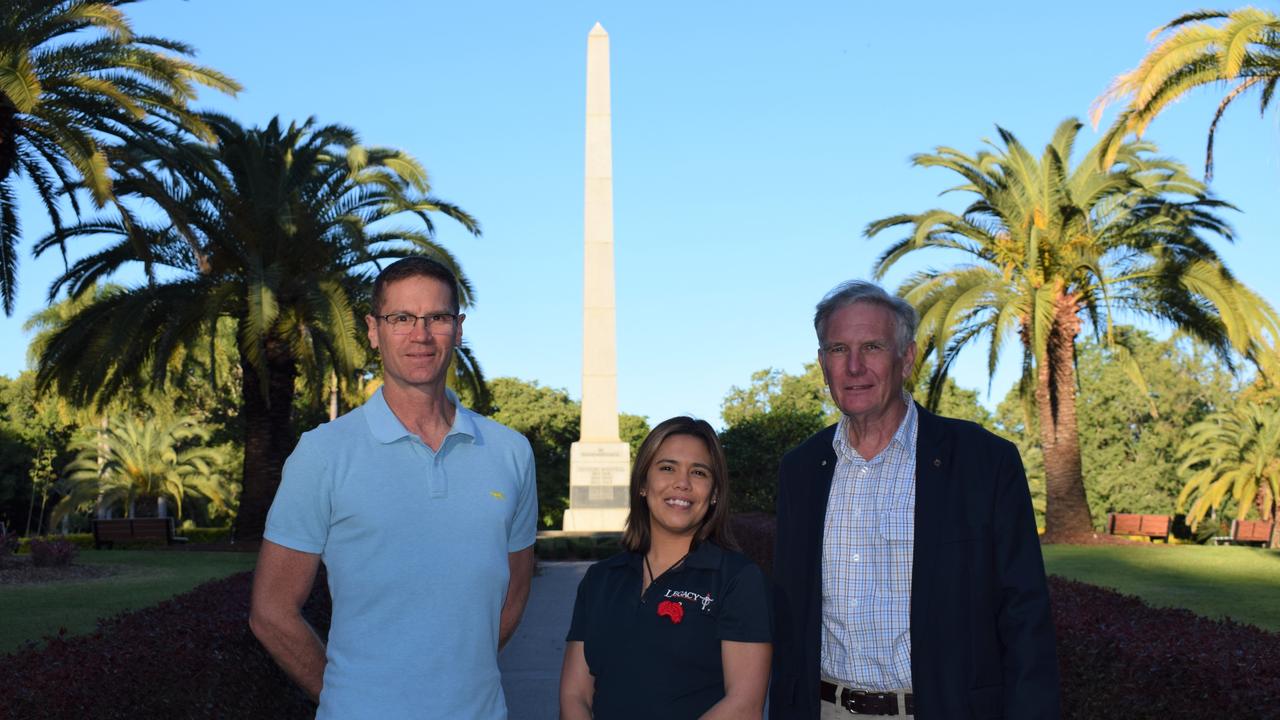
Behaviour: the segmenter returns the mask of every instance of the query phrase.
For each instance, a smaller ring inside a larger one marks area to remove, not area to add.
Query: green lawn
[[[1093,546],[1047,545],[1042,548],[1049,573],[1139,596],[1150,605],[1185,608],[1202,615],[1216,618],[1227,617],[1280,633],[1280,551],[1247,547],[1178,545],[1170,546]]]
[[[97,620],[120,612],[149,606],[186,591],[204,582],[254,568],[257,553],[148,551],[109,550],[105,551],[81,550],[76,562],[87,564],[117,564],[125,566],[121,573],[108,577],[82,581],[37,585],[0,585],[0,654],[12,652],[28,639],[38,639],[55,633],[64,626],[72,635],[94,630]]]

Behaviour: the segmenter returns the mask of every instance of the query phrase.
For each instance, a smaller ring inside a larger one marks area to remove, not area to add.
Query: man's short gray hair
[[[871,282],[859,280],[851,280],[840,284],[827,293],[817,305],[814,318],[814,325],[820,344],[825,343],[826,323],[834,312],[844,307],[861,302],[873,303],[890,310],[893,316],[896,334],[896,351],[899,356],[903,355],[914,338],[919,319],[917,312],[910,303],[887,292],[879,286]]]

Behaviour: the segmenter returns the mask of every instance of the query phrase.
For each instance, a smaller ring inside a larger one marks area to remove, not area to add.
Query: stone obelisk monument
[[[570,447],[570,506],[564,516],[564,531],[621,531],[627,514],[630,465],[629,445],[620,439],[617,406],[616,334],[615,288],[614,279],[609,38],[598,22],[588,35],[585,143],[583,364],[581,438]]]

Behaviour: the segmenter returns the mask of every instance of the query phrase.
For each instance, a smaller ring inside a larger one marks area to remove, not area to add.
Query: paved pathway
[[[565,643],[564,638],[570,624],[577,587],[590,562],[540,562],[537,573],[533,579],[530,596],[522,621],[515,634],[499,657],[503,685],[509,711],[509,720],[558,720],[558,684]]]

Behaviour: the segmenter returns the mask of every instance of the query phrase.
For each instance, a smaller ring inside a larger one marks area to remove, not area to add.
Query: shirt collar
[[[724,551],[720,547],[710,540],[704,540],[697,544],[684,559],[677,570],[684,568],[716,569],[720,566]],[[628,551],[614,556],[605,561],[606,566],[629,566],[637,571],[641,571],[643,563],[643,557],[640,553]]]
[[[383,444],[387,444],[411,435],[387,404],[381,386],[363,406],[370,431],[376,440]],[[473,439],[477,436],[475,422],[471,415],[471,411],[462,406],[455,393],[446,387],[446,398],[455,406],[455,417],[449,432],[446,437],[457,434]]]
[[[683,566],[689,568],[698,568],[715,569],[720,566],[723,554],[723,550],[710,540],[704,540],[697,545],[684,560]],[[709,507],[708,512],[712,511]]]
[[[902,448],[911,449],[915,447],[918,429],[916,404],[910,394],[903,390],[902,397],[907,409],[903,418],[888,445],[897,445]],[[839,421],[833,441],[833,448],[838,456],[856,457],[865,460],[871,458],[862,458],[850,444],[848,438],[848,416],[842,415]]]

